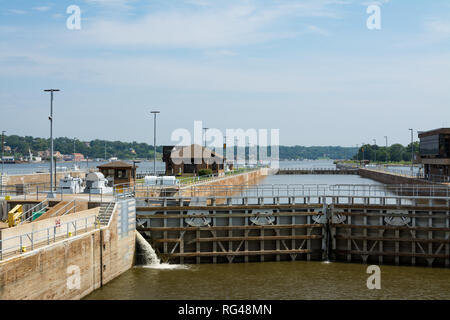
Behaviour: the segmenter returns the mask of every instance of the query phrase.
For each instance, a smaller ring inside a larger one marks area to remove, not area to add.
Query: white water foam
[[[167,270],[185,270],[189,269],[189,266],[185,265],[176,264],[160,263],[161,264],[146,265],[136,266],[138,267],[150,269]]]
[[[156,265],[160,265],[160,260],[157,256],[156,253],[152,247],[139,232],[136,231],[136,240],[140,250],[143,265],[148,266]]]

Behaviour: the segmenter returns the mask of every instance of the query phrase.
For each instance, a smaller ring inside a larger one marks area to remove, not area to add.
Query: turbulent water
[[[158,258],[156,253],[152,247],[139,232],[136,231],[136,240],[137,248],[136,246],[137,254],[138,258],[137,261],[139,265],[148,266],[156,266],[160,265],[160,259]]]

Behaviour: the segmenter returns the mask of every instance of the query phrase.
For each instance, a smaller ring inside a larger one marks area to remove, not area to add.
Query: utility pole
[[[206,148],[206,133],[209,128],[203,128],[204,132],[204,148]]]
[[[151,111],[150,113],[154,114],[154,174],[156,177],[156,115],[160,113],[160,111]]]
[[[362,144],[362,148],[363,162],[365,161],[364,148],[364,141]]]
[[[75,151],[75,147],[76,139],[78,138],[74,137],[73,146],[73,155],[74,165],[76,165],[76,160]]]
[[[413,128],[408,129],[411,131],[411,176],[413,176],[413,165],[414,153],[413,136],[413,130],[414,132]]]
[[[384,136],[386,143],[386,162],[389,162],[389,158],[388,143],[388,137],[386,136]]]
[[[376,143],[376,139],[373,139],[374,143],[374,147],[375,145],[374,150],[374,161],[376,164],[376,156],[377,148],[375,147],[377,147]]]
[[[4,166],[4,135],[6,132],[7,131],[2,131],[2,135],[1,144],[2,144],[1,148],[2,160],[1,158],[2,164],[0,182],[1,192],[0,190],[0,195],[3,195],[3,184]]]
[[[54,190],[54,177],[55,179],[56,181],[56,174],[53,178],[53,175],[54,147],[53,136],[53,94],[54,92],[58,92],[61,90],[57,89],[45,89],[44,92],[49,92],[51,93],[50,98],[50,114],[49,118],[50,122],[50,134],[51,144],[50,165],[50,191],[47,196],[49,198],[55,198]],[[56,171],[56,166],[55,169]]]

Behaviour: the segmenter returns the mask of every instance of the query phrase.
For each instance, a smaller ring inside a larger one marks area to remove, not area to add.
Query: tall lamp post
[[[377,148],[375,147],[377,147],[376,143],[376,139],[373,139],[374,143],[374,147],[375,145],[374,150],[374,161],[376,164],[376,158]]]
[[[389,158],[388,143],[388,137],[386,136],[384,136],[386,143],[386,162],[389,162]]]
[[[362,144],[362,150],[363,162],[363,166],[364,164],[365,159],[364,148],[364,142],[362,142],[361,146]]]
[[[151,111],[150,113],[154,114],[154,174],[156,177],[156,115],[160,113],[160,111]]]
[[[73,144],[74,142],[73,147],[73,155],[74,165],[76,165],[76,160],[75,151],[75,147],[76,139],[78,138],[74,137]]]
[[[1,148],[1,152],[2,160],[1,158],[2,164],[0,182],[1,192],[0,190],[0,195],[3,195],[3,184],[4,166],[4,135],[6,132],[7,131],[2,131],[2,135],[1,144],[2,142]]]
[[[50,92],[50,114],[49,118],[50,122],[50,134],[51,144],[50,165],[50,191],[47,196],[49,198],[55,198],[54,189],[53,165],[54,148],[53,137],[53,94],[54,92],[58,92],[61,90],[57,89],[45,89],[44,92]],[[55,175],[55,179],[56,181],[56,177]]]
[[[413,165],[414,153],[413,136],[413,128],[408,129],[411,131],[411,176],[413,176]]]
[[[203,128],[204,132],[204,146],[206,149],[206,133],[209,128]]]

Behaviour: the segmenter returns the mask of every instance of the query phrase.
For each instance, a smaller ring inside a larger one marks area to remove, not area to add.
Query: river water
[[[228,264],[209,264],[154,268],[135,267],[89,295],[85,299],[175,299],[179,300],[192,299],[266,299],[277,300],[300,299],[329,299],[333,300],[346,299],[450,299],[450,270],[415,267],[381,266],[381,289],[368,290],[366,282],[370,275],[366,273],[367,266],[357,264],[294,261],[296,262],[275,262]]]
[[[366,283],[370,275],[366,273],[367,265],[345,263],[305,261],[275,262],[229,264],[173,265],[166,264],[150,267],[134,267],[120,276],[86,297],[86,299],[253,299],[271,299],[276,300],[299,299],[450,299],[450,269],[435,268],[392,266],[381,266],[381,290],[368,290]],[[378,184],[377,182],[354,175],[281,175],[267,177],[259,184]],[[311,167],[319,168],[334,167],[331,161],[280,162],[280,167]]]

